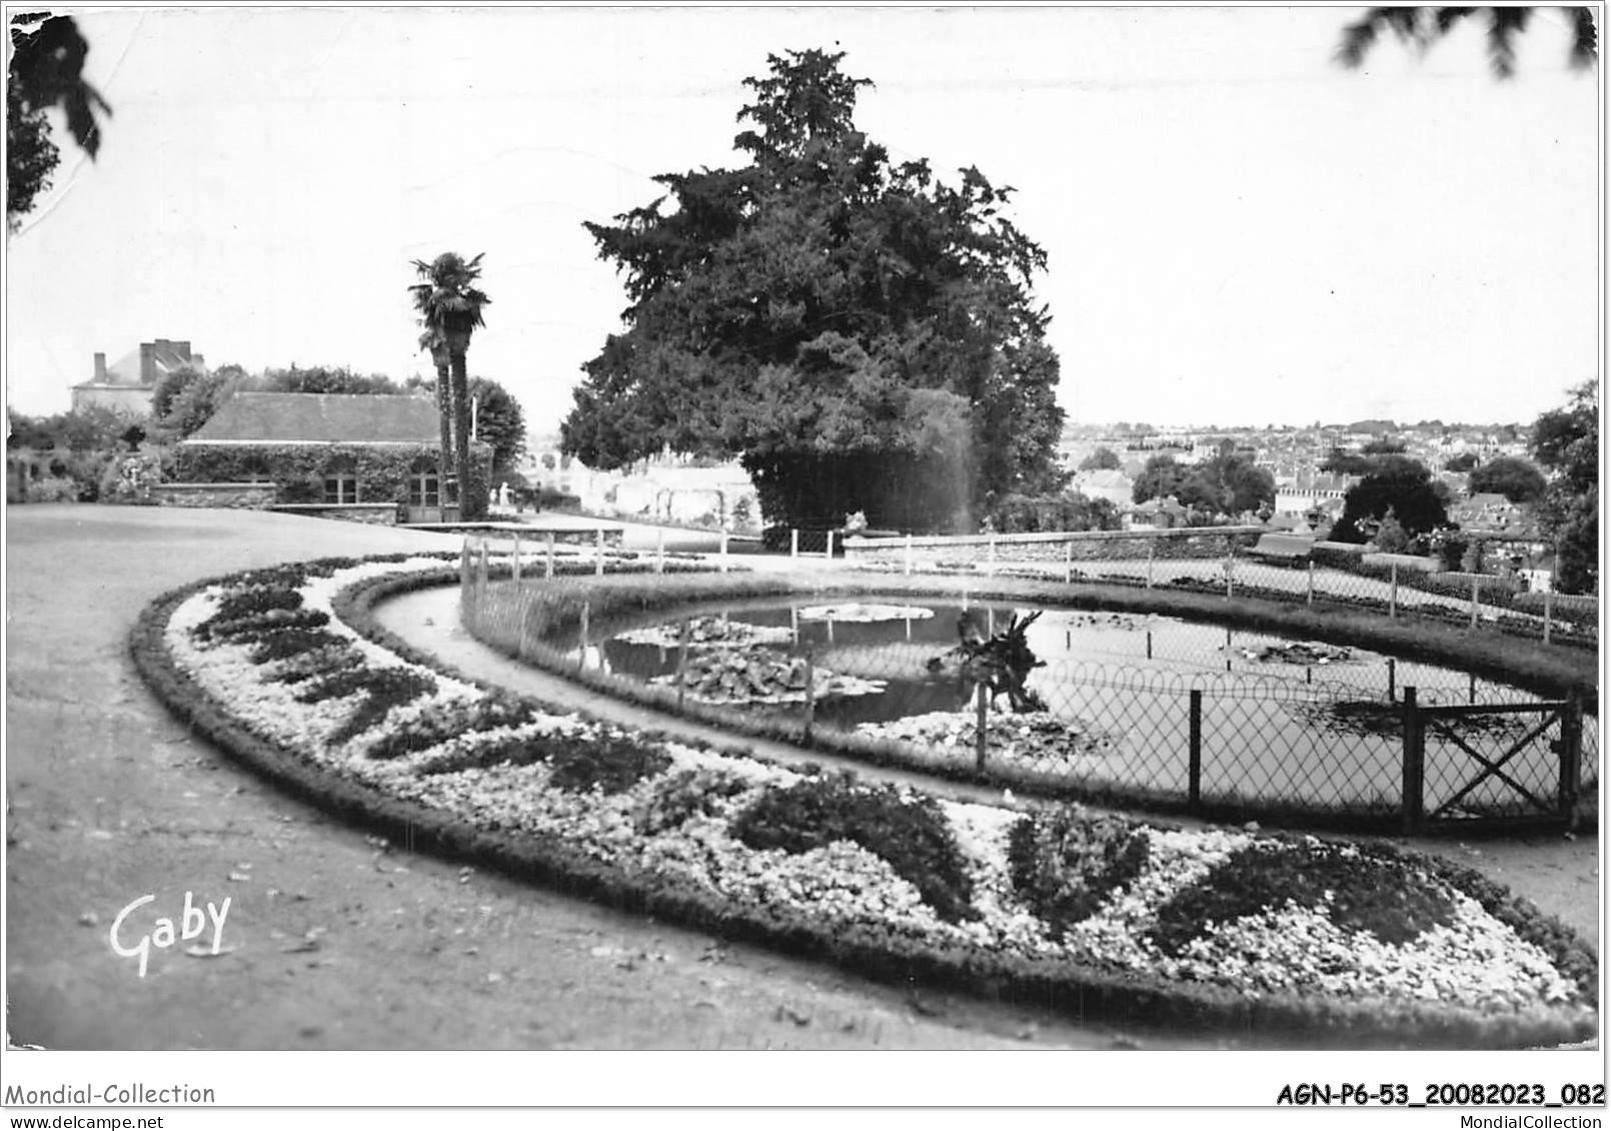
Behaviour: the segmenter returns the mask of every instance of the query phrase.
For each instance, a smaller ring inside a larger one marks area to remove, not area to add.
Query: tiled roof
[[[398,395],[352,395],[244,392],[233,395],[186,443],[226,442],[305,443],[439,443],[440,425],[436,402],[431,397]]]

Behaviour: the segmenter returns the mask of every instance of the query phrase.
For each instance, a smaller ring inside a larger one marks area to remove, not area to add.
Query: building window
[[[328,504],[352,504],[357,502],[357,477],[351,474],[335,474],[326,476],[324,483],[324,501]]]
[[[356,473],[356,464],[350,458],[340,457],[331,461],[326,469],[324,481],[324,501],[328,504],[352,504],[358,502],[358,481]]]
[[[408,505],[415,507],[436,507],[440,505],[439,479],[435,472],[427,471],[418,471],[411,474],[408,481]]]

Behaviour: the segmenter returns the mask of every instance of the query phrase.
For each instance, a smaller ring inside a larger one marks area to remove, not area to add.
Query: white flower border
[[[1148,829],[1150,853],[1142,873],[1059,939],[1014,893],[1007,863],[1007,840],[1016,810],[936,799],[967,861],[978,919],[946,923],[883,858],[846,841],[801,854],[750,849],[730,834],[727,820],[769,788],[801,780],[787,768],[662,740],[656,743],[671,767],[615,795],[551,789],[547,764],[507,765],[422,775],[420,769],[483,744],[555,733],[600,734],[616,729],[570,714],[539,713],[524,726],[454,736],[433,747],[387,761],[365,757],[384,727],[400,725],[434,709],[466,704],[484,696],[480,688],[409,661],[360,635],[334,614],[337,593],[374,577],[442,568],[439,560],[418,557],[401,562],[368,562],[309,579],[301,587],[305,608],[330,613],[328,630],[359,650],[372,666],[410,669],[432,677],[435,691],[393,711],[372,731],[338,745],[329,740],[354,703],[352,699],[299,703],[296,686],[266,679],[278,665],[254,665],[247,644],[195,642],[191,630],[214,612],[230,581],[203,589],[177,604],[164,629],[164,641],[177,665],[242,727],[330,771],[483,828],[558,837],[604,864],[660,876],[717,894],[738,909],[781,915],[829,936],[860,939],[917,938],[942,950],[974,946],[1050,972],[1086,965],[1232,989],[1250,996],[1293,991],[1355,1001],[1439,1002],[1497,1012],[1576,1001],[1580,994],[1542,951],[1456,891],[1456,918],[1403,945],[1386,944],[1365,932],[1342,932],[1318,909],[1288,905],[1212,928],[1173,957],[1161,954],[1145,935],[1161,905],[1255,838],[1241,831]],[[678,772],[725,777],[744,786],[671,830],[645,834],[642,819]]]

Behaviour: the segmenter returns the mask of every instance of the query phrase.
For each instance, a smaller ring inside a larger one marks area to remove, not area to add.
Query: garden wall
[[[162,483],[151,486],[152,498],[160,506],[204,508],[264,509],[273,504],[278,496],[278,488],[274,483]]]
[[[398,505],[391,502],[379,503],[331,504],[280,504],[268,508],[276,512],[310,517],[326,518],[363,524],[392,526],[398,524]]]

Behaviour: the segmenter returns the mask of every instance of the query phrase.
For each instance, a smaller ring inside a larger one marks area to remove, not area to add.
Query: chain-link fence
[[[1467,673],[1352,650],[1133,615],[1060,611],[1032,628],[1007,607],[975,606],[959,617],[916,605],[826,604],[773,600],[769,606],[699,614],[678,610],[626,619],[589,578],[555,577],[540,584],[485,583],[471,567],[463,593],[466,622],[475,636],[521,658],[607,688],[613,693],[747,732],[838,750],[871,761],[1038,793],[1249,817],[1286,815],[1408,827],[1412,821],[1566,816],[1592,799],[1598,774],[1597,728],[1570,722],[1579,705],[1550,707],[1537,697]],[[1422,724],[1409,715],[1408,705],[1459,712]],[[1483,759],[1505,763],[1469,790],[1466,779],[1484,770]],[[1527,727],[1516,707],[1556,716]],[[1012,652],[1015,631],[1029,656]]]

